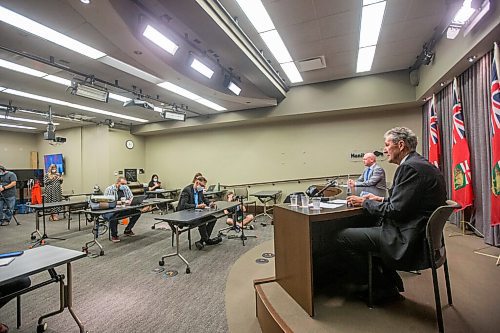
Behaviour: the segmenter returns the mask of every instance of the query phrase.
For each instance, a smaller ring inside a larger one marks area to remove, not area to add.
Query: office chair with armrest
[[[254,209],[253,213],[256,214],[256,210],[257,204],[256,200],[249,201],[248,198],[249,196],[247,187],[236,187],[233,189],[235,197],[243,198],[243,203],[245,207],[247,212],[249,212],[249,205],[253,205]]]
[[[436,305],[436,313],[438,324],[439,332],[444,333],[444,328],[441,304],[437,274],[437,269],[443,265],[447,292],[448,304],[452,306],[452,299],[446,252],[443,233],[444,227],[449,217],[454,210],[461,208],[461,205],[451,200],[447,200],[445,206],[438,207],[432,214],[427,223],[426,230],[426,242],[428,246],[428,257],[429,266],[432,270],[433,285]],[[368,255],[368,283],[369,291],[368,306],[373,308],[373,285],[372,281],[373,275],[373,257],[378,255],[370,252]],[[422,267],[416,267],[415,270],[422,270]]]

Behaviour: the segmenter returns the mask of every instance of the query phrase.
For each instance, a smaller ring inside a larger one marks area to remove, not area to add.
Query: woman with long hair
[[[62,201],[62,187],[61,185],[63,181],[62,175],[58,172],[56,164],[51,164],[48,168],[46,173],[44,177],[44,188],[45,201],[46,203]],[[55,221],[59,220],[58,215],[61,209],[59,206],[55,208],[48,209],[51,215],[49,220]]]

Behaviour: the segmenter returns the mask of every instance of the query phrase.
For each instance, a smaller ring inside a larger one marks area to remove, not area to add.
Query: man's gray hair
[[[410,151],[415,151],[418,143],[417,137],[411,129],[404,127],[396,127],[389,130],[384,134],[384,138],[386,139],[390,137],[393,143],[398,143],[399,141],[403,141]]]
[[[116,181],[116,183],[122,182],[120,181],[122,180],[126,180],[126,178],[122,176],[119,176]]]

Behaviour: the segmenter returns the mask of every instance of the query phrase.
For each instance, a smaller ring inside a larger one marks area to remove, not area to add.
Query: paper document
[[[343,204],[339,204],[327,203],[321,202],[320,205],[321,208],[327,208],[332,209],[337,208],[343,206]]]
[[[9,258],[1,258],[0,261],[0,267],[3,266],[5,266],[11,263],[15,258],[16,257],[11,257]]]
[[[328,203],[339,204],[343,204],[341,205],[347,204],[347,200],[343,199],[336,199],[328,201]]]

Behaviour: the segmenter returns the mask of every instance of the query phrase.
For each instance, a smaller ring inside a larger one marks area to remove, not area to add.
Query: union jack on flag
[[[438,121],[437,116],[435,110],[434,104],[435,103],[431,102],[430,111],[430,134],[432,141],[434,144],[438,144],[439,138]]]
[[[465,133],[464,120],[462,112],[462,109],[460,101],[458,97],[456,79],[455,79],[453,83],[453,121],[455,129],[454,133],[458,135],[460,140],[464,139],[465,137]],[[453,139],[453,143],[456,144],[458,139],[454,134]]]
[[[492,135],[495,135],[495,132],[500,130],[500,83],[498,77],[498,72],[496,67],[496,63],[497,62],[493,61],[492,68],[492,77],[491,92],[492,114],[491,112],[492,117],[491,122],[492,120]]]

